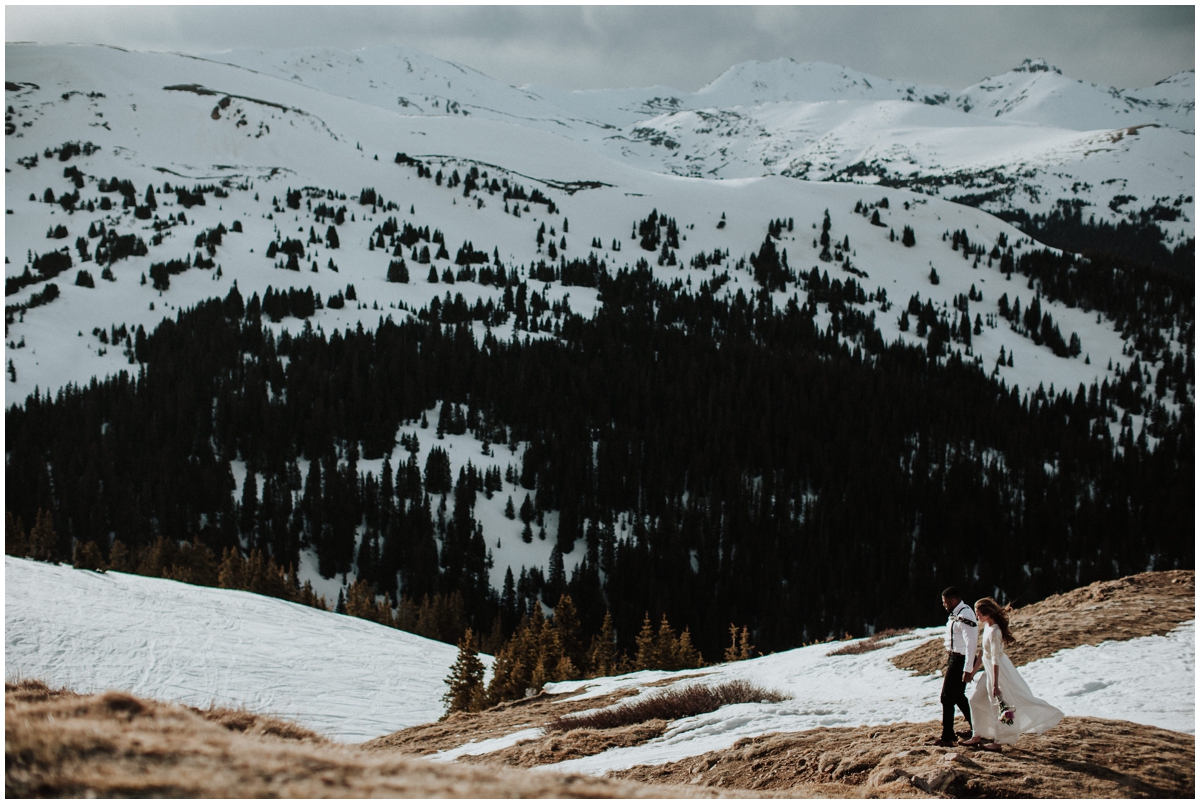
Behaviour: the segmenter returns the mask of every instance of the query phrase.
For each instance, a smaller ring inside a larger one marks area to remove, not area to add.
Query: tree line
[[[245,557],[256,551],[279,567],[297,567],[301,550],[314,551],[322,576],[353,571],[365,595],[396,617],[406,597],[418,617],[422,601],[461,599],[461,626],[507,639],[540,609],[570,595],[586,633],[597,634],[609,614],[618,648],[632,653],[646,615],[683,626],[698,652],[718,654],[729,622],[745,623],[763,650],[783,649],[829,635],[925,622],[936,617],[928,591],[978,578],[981,591],[1027,600],[1129,572],[1194,565],[1192,393],[1137,432],[1112,387],[1016,389],[995,382],[957,351],[937,360],[925,349],[884,342],[870,315],[847,305],[862,293],[855,283],[802,274],[817,292],[777,309],[765,291],[717,298],[706,281],[697,289],[656,281],[645,263],[597,276],[604,304],[592,320],[560,309],[553,339],[478,337],[471,320],[449,323],[428,311],[374,328],[272,334],[260,305],[245,304],[236,289],[136,336],[137,371],[31,398],[7,410],[6,496],[15,515],[34,522],[38,510],[52,511],[58,528],[51,556],[68,561],[77,544],[89,542],[109,561],[116,542],[140,551],[163,537]],[[550,567],[512,570],[499,590],[489,584],[488,538],[474,510],[489,481],[471,466],[430,474],[409,448],[393,454],[399,427],[414,426],[438,403],[462,410],[466,429],[488,444],[528,445],[500,492],[530,498],[533,522],[558,512]],[[1162,286],[1150,276],[1123,303],[1150,310]],[[245,461],[249,478],[235,500],[233,460]],[[379,476],[359,470],[360,459],[385,457]],[[823,328],[814,323],[819,303],[834,315]],[[581,561],[567,574],[562,557],[578,549]],[[1140,372],[1123,393],[1146,392]]]

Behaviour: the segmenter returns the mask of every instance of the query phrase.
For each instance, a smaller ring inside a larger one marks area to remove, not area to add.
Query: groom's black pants
[[[965,692],[966,685],[963,679],[966,656],[956,653],[949,653],[940,699],[943,709],[942,740],[955,741],[954,725],[955,709],[956,705],[961,711],[970,726],[971,723],[971,711]]]

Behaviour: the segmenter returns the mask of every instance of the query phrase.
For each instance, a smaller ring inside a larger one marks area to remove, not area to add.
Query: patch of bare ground
[[[829,652],[827,656],[852,655],[857,655],[874,651],[894,644],[894,638],[911,633],[912,629],[888,629],[878,632],[864,640],[852,642]]]
[[[445,720],[409,728],[364,743],[361,747],[370,751],[387,751],[422,756],[460,747],[468,743],[501,737],[527,729],[541,729],[543,734],[507,749],[478,757],[464,756],[458,761],[479,762],[494,759],[502,764],[528,766],[562,760],[546,758],[540,761],[530,761],[532,756],[549,757],[557,754],[565,759],[597,753],[611,747],[637,745],[659,735],[652,727],[629,729],[599,737],[582,735],[556,739],[546,736],[546,728],[555,721],[578,712],[605,709],[637,693],[640,688],[653,688],[704,677],[706,673],[691,673],[620,689],[604,695],[571,701],[587,686],[585,681],[578,690],[556,694],[542,693],[516,701],[503,703],[478,713],[455,713]]]
[[[1168,633],[1182,623],[1195,618],[1195,574],[1194,569],[1143,573],[1112,581],[1097,582],[1014,610],[1009,620],[1017,641],[1006,650],[1017,667],[1049,656],[1062,649]],[[945,650],[940,640],[932,640],[890,659],[897,667],[920,674],[941,673],[946,665]]]
[[[484,711],[475,713],[457,712],[444,720],[409,728],[364,743],[360,746],[367,751],[388,751],[421,756],[459,747],[470,742],[496,738],[531,728],[543,728],[551,721],[564,715],[608,706],[637,693],[636,689],[617,690],[610,694],[575,701],[567,700],[576,695],[577,691],[555,694],[541,693],[524,699],[503,703]]]
[[[849,728],[826,728],[740,740],[730,748],[665,765],[637,767],[608,775],[612,777],[649,783],[833,797],[881,797],[1108,798],[1195,797],[1195,738],[1191,736],[1121,721],[1069,717],[1045,735],[1024,735],[1017,745],[998,752],[932,746],[939,729],[937,722]]]
[[[561,762],[572,759],[594,755],[610,749],[637,746],[661,735],[667,729],[668,721],[656,719],[619,728],[580,728],[561,733],[549,733],[532,740],[521,742],[506,749],[482,755],[470,755],[459,758],[460,762],[483,764],[495,763],[512,767],[530,767]]]
[[[211,718],[190,708],[141,699],[119,692],[83,696],[34,683],[6,684],[6,797],[242,797],[417,797],[493,798],[512,797],[681,797],[729,795],[721,790],[696,791],[584,776],[537,773],[497,767],[439,763],[331,743],[297,727],[292,731],[219,713]]]

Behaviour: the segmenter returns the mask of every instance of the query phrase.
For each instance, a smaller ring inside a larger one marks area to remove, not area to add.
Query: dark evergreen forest
[[[1006,388],[959,351],[885,344],[855,282],[802,275],[810,300],[775,309],[765,293],[717,298],[708,282],[694,289],[655,281],[647,266],[593,274],[604,304],[594,319],[545,308],[544,335],[476,336],[498,314],[450,297],[399,323],[327,333],[306,323],[299,334],[275,333],[264,317],[312,313],[306,303],[271,311],[257,296],[245,301],[236,290],[127,339],[139,371],[29,400],[6,411],[6,507],[28,522],[52,510],[64,560],[77,542],[93,541],[106,553],[114,535],[135,549],[162,537],[270,555],[280,566],[295,565],[301,548],[314,548],[324,574],[350,570],[392,600],[461,593],[468,623],[480,634],[499,620],[510,634],[535,598],[552,605],[568,592],[586,632],[596,632],[609,609],[622,648],[629,650],[648,613],[689,631],[704,655],[720,656],[731,623],[748,623],[760,650],[779,650],[829,635],[929,622],[939,589],[954,583],[973,593],[1027,602],[1083,584],[1145,570],[1194,566],[1193,293],[1177,280],[1110,263],[1081,270],[1045,255],[1015,265],[1045,293],[1118,317],[1142,350],[1156,350],[1167,322],[1192,344],[1187,362],[1169,363],[1152,390],[1135,364],[1118,384],[1055,390]],[[487,582],[487,546],[473,511],[478,494],[532,499],[523,519],[558,510],[557,551],[585,553],[577,572],[529,572],[495,590]],[[455,478],[443,458],[387,462],[379,478],[359,471],[358,461],[391,453],[399,426],[418,422],[440,400],[445,430],[466,431],[493,445],[529,443],[522,463],[504,480],[465,467]],[[1125,411],[1172,395],[1182,413],[1158,416],[1136,434]],[[235,500],[232,458],[267,477],[264,486]],[[503,306],[520,321],[528,288],[522,281]],[[835,315],[826,328],[813,323],[819,302]],[[624,513],[634,524],[623,534],[614,523]]]

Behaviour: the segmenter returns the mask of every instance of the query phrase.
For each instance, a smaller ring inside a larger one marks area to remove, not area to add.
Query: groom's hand
[[[973,676],[973,672],[965,672],[963,675],[963,682],[968,683],[972,680]]]

